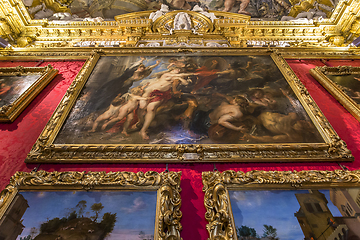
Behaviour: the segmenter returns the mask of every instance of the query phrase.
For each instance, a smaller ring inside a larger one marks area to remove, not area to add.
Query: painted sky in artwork
[[[238,228],[242,225],[254,228],[259,235],[262,236],[264,227],[263,226],[264,224],[271,225],[276,228],[279,239],[294,240],[299,240],[304,239],[304,236],[297,219],[293,214],[299,210],[300,206],[295,196],[296,193],[310,193],[306,190],[274,190],[272,191],[230,191],[230,198],[235,224]],[[328,207],[334,217],[341,215],[338,209],[331,203],[330,198],[329,191],[325,190],[320,190],[325,196],[328,201]]]
[[[92,204],[101,202],[104,207],[99,215],[98,222],[100,222],[104,213],[108,212],[112,213],[117,213],[116,223],[113,232],[105,239],[110,240],[120,239],[129,240],[139,239],[139,232],[142,231],[148,236],[154,235],[155,224],[156,202],[157,195],[156,191],[149,192],[121,191],[81,192],[83,191],[65,192],[58,192],[48,191],[44,192],[21,192],[30,206],[25,213],[23,217],[23,224],[26,228],[18,238],[29,235],[31,227],[39,228],[41,224],[49,219],[67,217],[70,212],[72,212],[71,208],[75,208],[78,202],[82,200],[87,201],[87,207],[84,214],[86,218],[94,215],[90,208]]]

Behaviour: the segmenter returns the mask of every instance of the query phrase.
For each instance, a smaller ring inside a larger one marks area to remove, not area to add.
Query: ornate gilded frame
[[[341,170],[329,171],[283,171],[259,171],[255,170],[244,173],[240,171],[236,172],[232,170],[221,172],[203,172],[202,175],[204,197],[204,204],[206,209],[205,218],[209,222],[206,227],[209,234],[209,240],[217,239],[226,240],[237,240],[235,226],[230,203],[229,190],[270,190],[281,189],[285,190],[304,189],[315,189],[341,187],[360,187],[360,171],[345,171]]]
[[[24,92],[11,104],[0,107],[0,122],[13,122],[18,116],[26,107],[45,87],[57,74],[59,70],[53,69],[51,65],[44,67],[21,67],[23,66],[14,67],[0,68],[0,77],[3,76],[5,77],[10,76],[20,76],[37,75],[41,76]]]
[[[125,49],[103,50],[93,52],[70,87],[28,155],[25,162],[29,163],[52,162],[56,163],[91,162],[197,162],[215,162],[222,161],[226,162],[271,161],[352,161],[353,157],[343,141],[338,136],[319,109],[301,82],[282,57],[271,49],[243,49],[239,48],[209,49],[195,48],[197,49],[183,48],[178,49],[170,48],[146,48],[142,49],[124,48]],[[235,144],[231,145],[179,144],[156,145],[144,144],[129,144],[125,145],[117,144],[108,145],[92,144],[54,144],[54,140],[76,100],[87,79],[100,56],[152,55],[165,56],[180,53],[185,55],[218,56],[255,55],[269,55],[273,60],[284,76],[323,138],[325,143],[303,144]]]
[[[360,121],[360,107],[350,96],[346,94],[344,87],[341,86],[327,77],[327,76],[332,75],[343,75],[360,74],[360,67],[342,66],[334,67],[330,67],[324,66],[322,67],[317,67],[310,70],[310,74],[338,101],[358,120]]]
[[[45,191],[49,190],[56,191],[97,191],[105,190],[124,191],[128,190],[139,191],[157,191],[157,200],[154,237],[155,240],[172,239],[181,240],[180,233],[182,226],[180,222],[183,213],[180,211],[181,203],[181,199],[180,194],[181,190],[180,185],[181,172],[164,172],[160,173],[152,171],[135,173],[133,172],[111,172],[107,173],[103,172],[53,172],[40,171],[36,172],[18,172],[10,178],[10,182],[0,194],[0,219],[5,216],[8,209],[16,195],[20,191]]]

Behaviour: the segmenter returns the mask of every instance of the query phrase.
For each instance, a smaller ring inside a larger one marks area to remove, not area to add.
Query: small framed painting
[[[310,74],[338,101],[358,120],[360,121],[360,67],[343,66],[333,67],[329,67],[325,66],[323,67],[317,67],[310,70]]]
[[[180,233],[182,227],[180,221],[182,214],[180,210],[181,203],[180,192],[180,172],[165,172],[161,173],[153,172],[139,173],[127,172],[50,172],[41,171],[32,173],[18,172],[11,178],[10,183],[0,194],[0,238],[17,240],[64,239],[123,239],[136,240],[140,239],[153,240],[163,240],[168,239],[181,240]]]
[[[205,196],[204,203],[207,211],[204,217],[208,220],[207,229],[211,239],[242,240],[261,240],[270,239],[274,240],[285,239],[289,240],[308,239],[360,239],[360,223],[357,216],[360,212],[359,203],[360,196],[359,171],[348,171],[336,170],[334,171],[321,171],[279,172],[275,171],[269,172],[262,171],[238,172],[233,171],[215,172],[203,172],[203,180]]]
[[[21,67],[23,66],[4,68],[0,68],[0,122],[13,122],[16,118],[26,107],[44,88],[57,74],[59,70],[53,69],[51,65],[44,67]]]

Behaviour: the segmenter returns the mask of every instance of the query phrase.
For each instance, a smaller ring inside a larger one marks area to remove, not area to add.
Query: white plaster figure
[[[164,15],[169,12],[169,7],[167,5],[163,4],[161,5],[161,9],[155,12],[152,12],[149,17],[154,22],[155,20],[163,15]]]
[[[217,18],[214,13],[210,13],[199,6],[197,5],[195,5],[192,10],[193,11],[200,13],[208,18],[209,18],[213,23],[216,18],[217,20]]]
[[[174,26],[173,30],[191,30],[191,20],[188,14],[184,12],[179,12],[175,17],[174,22]]]

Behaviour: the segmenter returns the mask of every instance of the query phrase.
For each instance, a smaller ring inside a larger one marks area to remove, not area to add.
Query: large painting
[[[203,174],[205,197],[205,205],[207,209],[206,218],[209,222],[207,228],[212,240],[217,238],[242,240],[249,239],[253,240],[268,239],[278,240],[285,239],[289,240],[308,239],[360,239],[359,222],[356,217],[359,212],[358,200],[360,193],[358,177],[359,172],[346,172],[338,170],[334,172],[303,171],[299,172],[268,172],[252,171],[247,173],[230,171],[220,172],[207,172]]]
[[[41,91],[57,74],[58,70],[54,69],[50,65],[46,67],[24,67],[0,68],[0,122],[12,122]]]
[[[166,158],[171,158],[171,148],[182,145],[191,147],[183,151],[182,157],[199,159],[206,156],[201,151],[206,147],[213,150],[219,145],[225,147],[231,144],[233,148],[274,147],[281,145],[294,149],[301,145],[326,146],[323,129],[315,119],[308,105],[303,106],[305,98],[301,96],[293,79],[287,81],[275,61],[283,61],[279,56],[259,55],[217,56],[173,55],[171,56],[104,56],[100,58],[87,81],[79,92],[73,106],[67,105],[70,111],[67,117],[51,137],[53,146],[58,146],[64,151],[68,145],[72,150],[76,146],[114,146],[109,157],[102,156],[102,159],[126,158],[126,154],[131,154],[123,146],[140,146],[131,148],[136,151],[142,147],[157,149],[157,155],[163,150]],[[148,151],[143,157],[149,160],[153,158]],[[241,156],[230,156],[232,160],[241,160]],[[34,159],[31,152],[27,160]],[[125,153],[122,158],[116,151]],[[299,156],[294,155],[294,160],[300,160]],[[195,144],[196,150],[189,149]],[[157,160],[165,160],[159,155]],[[50,158],[55,157],[51,153]]]
[[[41,172],[37,173],[18,173],[13,177],[25,181],[28,189],[24,189],[25,185],[16,186],[14,190],[10,185],[1,193],[0,197],[2,201],[0,205],[0,238],[12,240],[21,240],[98,239],[124,239],[133,240],[144,239],[148,240],[161,239],[180,239],[179,233],[181,226],[178,222],[181,216],[179,209],[181,204],[179,193],[180,173],[169,172],[160,174],[155,172],[137,173],[122,172],[105,174],[91,173],[86,174],[73,172],[55,173]],[[88,186],[90,178],[95,179],[102,183],[95,186]],[[125,179],[121,183],[116,178]],[[163,220],[165,214],[169,222]],[[37,178],[34,183],[28,180]],[[51,178],[50,183],[45,177]],[[68,182],[62,180],[65,176]],[[168,179],[174,181],[169,184]],[[80,184],[84,188],[79,190]],[[165,192],[159,188],[166,188]],[[111,184],[112,188],[107,188]]]
[[[356,119],[360,121],[360,67],[343,66],[335,67],[328,67],[317,67],[310,70],[311,75],[318,81],[322,84],[322,86],[342,104]]]

